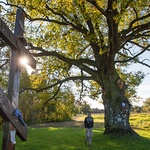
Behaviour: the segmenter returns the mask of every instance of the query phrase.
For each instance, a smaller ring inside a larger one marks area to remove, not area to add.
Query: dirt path
[[[77,128],[75,127],[80,128],[84,128],[84,119],[86,115],[81,115],[83,114],[75,116],[72,117],[72,121],[56,122],[47,123],[43,124],[33,125],[27,127],[31,128],[29,127],[33,128],[48,127],[72,127]],[[100,115],[102,114],[93,114],[94,120],[94,127],[97,128],[102,127],[104,126],[103,115],[100,119]]]
[[[28,126],[29,128],[33,128],[48,127],[72,127],[83,128],[84,126],[83,127],[83,122],[81,121],[66,121],[64,122],[54,122],[42,124]]]

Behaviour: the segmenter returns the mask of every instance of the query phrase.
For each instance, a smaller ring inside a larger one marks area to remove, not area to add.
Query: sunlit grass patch
[[[133,128],[138,128],[136,127],[143,128],[150,128],[150,114],[148,113],[140,113],[138,114],[131,114],[130,119],[130,123]]]

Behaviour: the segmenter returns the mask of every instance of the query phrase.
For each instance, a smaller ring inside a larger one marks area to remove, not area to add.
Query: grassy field
[[[113,136],[103,135],[104,128],[103,127],[103,115],[101,114],[93,114],[95,125],[93,132],[94,132],[92,147],[88,147],[84,145],[85,131],[84,127],[83,126],[83,121],[85,116],[82,115],[74,117],[75,121],[59,123],[55,123],[43,124],[34,126],[30,126],[28,132],[28,140],[25,142],[20,141],[20,139],[16,138],[17,143],[15,149],[18,150],[148,150],[150,146],[150,114],[131,114],[131,120],[130,118],[131,125],[134,129],[140,136],[138,137],[133,137],[129,135],[119,136]],[[0,139],[2,139],[2,131],[0,131]],[[0,146],[2,148],[1,144],[2,142],[1,141]]]

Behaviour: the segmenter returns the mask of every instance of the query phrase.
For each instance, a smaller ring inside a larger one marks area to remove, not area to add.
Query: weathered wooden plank
[[[27,51],[24,45],[22,40],[23,38],[24,37],[19,37],[17,38],[7,26],[0,17],[0,36],[6,43],[7,44],[14,50],[17,50],[21,52],[22,54],[26,55],[29,59],[29,64],[34,70],[36,67],[36,62],[34,58],[32,56],[28,50]],[[20,26],[22,26],[21,23],[20,21]]]
[[[13,35],[11,31],[6,25],[0,17],[0,38],[1,36],[2,40],[3,38],[7,45],[8,44],[11,48],[15,49],[18,49],[16,41],[17,39],[15,35],[14,34]]]
[[[14,108],[9,100],[1,88],[0,89],[0,114],[3,118],[6,121],[10,121],[13,125],[16,128],[18,137],[23,141],[26,141],[27,139],[28,130],[27,126],[26,126],[21,122],[19,118],[15,116],[15,108]]]

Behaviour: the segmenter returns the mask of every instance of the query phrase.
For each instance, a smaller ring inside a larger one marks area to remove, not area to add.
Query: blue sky
[[[143,100],[147,100],[145,99],[150,98],[150,68],[147,67],[139,64],[135,64],[137,65],[132,65],[129,70],[132,71],[130,70],[135,71],[139,71],[139,70],[143,71],[146,75],[143,81],[137,89],[137,93],[139,97],[140,96]],[[144,53],[141,58],[146,60],[145,61],[145,62],[150,65],[150,60],[148,62],[148,58],[149,60],[150,58],[150,52],[148,51]]]

